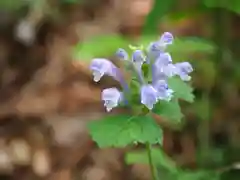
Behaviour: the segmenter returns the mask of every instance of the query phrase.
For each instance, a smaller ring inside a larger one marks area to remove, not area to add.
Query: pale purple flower
[[[156,89],[157,93],[157,98],[160,100],[164,100],[168,101],[171,100],[173,92],[173,90],[169,88],[167,82],[164,80],[160,80],[158,81],[152,86]]]
[[[156,60],[154,64],[152,64],[152,82],[154,83],[158,80],[164,80],[175,75],[176,75],[176,68],[172,63],[172,59],[169,53],[161,53],[159,57]]]
[[[176,75],[177,74],[177,70],[175,66],[176,65],[169,63],[171,64],[166,65],[163,69],[162,73],[168,77],[172,77]]]
[[[115,66],[112,62],[107,59],[101,58],[95,58],[97,59],[93,59],[91,63],[90,68],[93,74],[93,78],[95,82],[101,81],[99,80],[105,75],[111,76],[112,77],[116,80],[121,84],[125,91],[128,91],[129,89],[127,84],[125,80],[118,67]]]
[[[121,60],[127,61],[129,57],[128,54],[124,49],[120,48],[119,48],[116,53],[116,56]]]
[[[143,85],[141,88],[141,103],[145,105],[148,109],[152,110],[154,106],[158,101],[157,93],[156,88],[155,90],[153,86],[148,84],[149,85]]]
[[[95,58],[97,59],[93,59],[91,63],[90,68],[93,74],[93,78],[95,82],[101,81],[99,80],[105,75],[107,75],[112,76],[116,74],[117,73],[113,73],[113,69],[115,69],[114,65],[113,64],[113,63],[106,59],[102,58]]]
[[[166,52],[164,53],[160,53],[160,54],[156,60],[155,63],[158,67],[162,67],[166,66],[171,63],[172,63],[172,59],[170,54]]]
[[[135,50],[132,55],[132,66],[133,70],[137,73],[137,77],[138,77],[140,83],[143,84],[144,82],[144,78],[142,72],[142,65],[145,61],[145,56],[142,50]]]
[[[147,49],[147,63],[150,63],[150,59],[151,60],[153,61],[159,57],[160,53],[164,52],[164,51],[166,48],[165,44],[162,43],[158,41],[156,42],[154,42],[150,43],[150,44]]]
[[[168,32],[164,32],[166,33],[163,33],[159,40],[155,42],[151,42],[147,49],[147,56],[146,60],[149,65],[151,61],[154,62],[155,62],[156,59],[166,50],[167,46],[173,43],[173,39],[174,39],[172,34]]]
[[[136,74],[141,85],[140,92],[141,100],[141,104],[145,105],[149,110],[153,109],[155,104],[162,100],[166,101],[170,101],[173,97],[174,91],[168,87],[167,80],[168,82],[168,78],[178,75],[182,80],[187,81],[191,79],[189,75],[193,70],[191,64],[187,62],[173,64],[172,61],[171,55],[165,51],[168,45],[172,44],[174,39],[173,35],[168,32],[164,32],[158,41],[150,43],[147,49],[147,55],[145,56],[143,51],[138,47],[128,46],[134,51],[132,54],[131,60],[129,60],[129,55],[124,49],[120,48],[117,50],[116,55],[119,59],[127,62],[127,64],[131,69],[133,73],[132,75],[135,79]],[[98,82],[104,75],[112,76],[115,80],[119,81],[123,88],[123,92],[119,91],[116,87],[105,89],[102,92],[102,99],[104,102],[104,106],[108,112],[119,105],[121,103],[127,104],[128,99],[127,99],[129,91],[128,85],[120,71],[112,62],[106,59],[102,58],[93,59],[90,67],[93,73],[94,81]],[[146,62],[151,66],[152,74],[152,80],[151,84],[147,84],[146,80],[144,78],[142,70],[142,65]]]
[[[102,92],[102,99],[104,102],[104,106],[108,112],[112,110],[114,108],[118,106],[119,104],[123,99],[123,93],[121,92],[116,88],[107,88],[109,89],[104,89]]]
[[[169,32],[164,32],[160,38],[160,42],[163,44],[168,45],[172,44],[174,39],[173,35]]]
[[[135,50],[132,55],[132,59],[133,63],[138,64],[140,67],[142,65],[145,60],[145,57],[143,52],[141,51],[143,50]]]
[[[188,62],[180,62],[182,63],[177,63],[174,65],[176,68],[176,74],[180,76],[179,77],[184,81],[188,81],[192,79],[191,78],[189,75],[193,70],[192,65]]]

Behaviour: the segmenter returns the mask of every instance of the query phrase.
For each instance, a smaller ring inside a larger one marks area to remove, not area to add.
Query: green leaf
[[[106,36],[98,36],[91,39],[87,41],[81,43],[77,45],[76,46],[74,49],[73,55],[75,59],[89,61],[93,58],[96,57],[103,57],[110,56],[114,55],[117,49],[120,48],[125,48],[127,47],[129,43],[127,40],[120,36],[116,35],[110,35]]]
[[[168,156],[164,151],[158,148],[152,148],[151,152],[152,156],[153,162],[156,166],[160,166],[165,168],[170,171],[175,171],[177,170],[176,163],[169,157]],[[142,164],[149,164],[149,162],[148,155],[146,151],[141,151],[139,152],[130,152],[126,154],[125,159],[126,163],[129,164],[133,164],[137,163]]]
[[[176,122],[180,122],[183,117],[183,113],[182,115],[181,110],[179,103],[177,99],[172,99],[172,100],[168,102],[169,101],[161,101],[157,104],[155,106],[153,110],[153,112],[161,116],[162,117]]]
[[[89,127],[90,133],[93,139],[98,145],[100,148],[109,147],[124,147],[131,144],[136,143],[144,143],[148,142],[152,144],[162,143],[163,134],[162,130],[155,122],[150,116],[133,116],[127,115],[121,114],[123,115],[110,115],[101,120],[89,123]]]
[[[172,79],[171,77],[168,81],[169,88],[171,88],[174,92],[174,97],[177,98],[184,100],[191,103],[194,101],[193,88],[185,82],[181,80],[181,79],[177,77],[173,77]]]

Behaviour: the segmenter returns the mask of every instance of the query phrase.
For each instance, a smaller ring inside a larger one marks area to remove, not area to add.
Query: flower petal
[[[174,65],[176,68],[176,74],[180,76],[180,77],[183,81],[187,81],[191,80],[191,77],[187,74],[190,74],[193,70],[192,65],[188,62],[180,62],[182,63],[177,63]]]
[[[97,59],[93,59],[91,63],[90,68],[93,73],[94,79],[94,81],[98,82],[103,76],[103,75],[108,74],[106,75],[111,75],[112,70],[113,66],[113,65],[108,59],[100,58],[95,58]]]
[[[157,92],[153,87],[152,85],[145,85],[141,87],[141,103],[145,105],[147,108],[151,110],[157,102],[158,100],[157,96]]]
[[[126,60],[124,61],[128,60],[129,57],[128,54],[124,49],[120,48],[119,48],[116,53],[116,56],[121,60]]]
[[[147,57],[149,62],[150,62],[149,60],[153,61],[153,62],[159,57],[160,53],[163,53],[166,48],[166,45],[162,43],[158,42],[154,42],[150,43],[150,44],[147,49]]]
[[[104,106],[105,106],[107,111],[109,112],[110,111],[114,108],[117,107],[122,100],[123,99],[123,95],[122,92],[121,92],[116,88],[107,88],[109,89],[104,89],[102,92],[102,99],[104,102]]]
[[[157,58],[156,62],[155,62],[158,67],[170,64],[171,62],[172,64],[172,59],[170,54],[168,53],[160,53],[159,57]]]
[[[172,44],[174,39],[173,35],[169,32],[164,32],[160,38],[160,42],[164,44],[168,45]]]
[[[145,57],[143,52],[140,50],[135,50],[132,55],[132,61],[135,63],[141,64],[145,61]]]
[[[128,91],[129,89],[128,85],[124,79],[124,78],[119,69],[119,68],[114,65],[110,60],[102,58],[95,58],[97,59],[93,59],[91,63],[90,68],[92,70],[94,78],[93,76],[93,78],[95,82],[101,81],[99,80],[105,75],[111,76],[112,77],[119,82],[120,82],[121,86],[123,87],[125,91]]]
[[[167,79],[168,77],[172,77],[177,74],[176,69],[176,67],[172,64],[172,60],[170,54],[168,53],[161,53],[161,55],[159,57],[152,66],[152,82],[154,83],[158,81],[159,80]]]
[[[159,80],[158,82],[153,85],[153,86],[157,91],[157,96],[159,100],[167,100],[167,101],[171,100],[173,92],[173,90],[171,89],[169,89],[167,82],[164,80]]]

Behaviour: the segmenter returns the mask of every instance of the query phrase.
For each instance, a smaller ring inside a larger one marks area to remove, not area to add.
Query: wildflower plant
[[[132,53],[130,56],[125,49],[119,48],[116,53],[116,57],[122,62],[131,75],[131,79],[125,79],[119,68],[110,61],[104,58],[97,58],[93,59],[90,66],[93,76],[93,80],[96,82],[100,81],[103,76],[110,76],[119,82],[122,88],[118,89],[115,87],[104,89],[101,96],[106,111],[109,112],[120,106],[124,106],[133,111],[128,114],[109,115],[98,121],[90,122],[89,127],[90,133],[93,139],[97,143],[100,148],[113,147],[124,147],[129,145],[146,144],[149,156],[149,161],[154,179],[156,179],[151,157],[151,146],[155,144],[163,145],[163,130],[158,125],[154,119],[154,114],[171,122],[178,124],[183,116],[178,101],[181,99],[189,102],[193,102],[194,97],[192,93],[192,88],[186,83],[192,79],[190,73],[194,70],[189,62],[185,62],[173,63],[170,53],[167,52],[167,47],[173,44],[174,39],[172,33],[166,32],[156,41],[151,42],[147,48],[142,47],[128,46]]]

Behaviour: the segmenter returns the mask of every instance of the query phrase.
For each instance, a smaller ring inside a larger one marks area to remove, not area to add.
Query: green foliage
[[[209,8],[222,8],[227,9],[231,11],[239,14],[240,12],[240,1],[238,0],[225,1],[215,0],[203,0],[204,5]]]
[[[186,170],[179,168],[175,162],[164,153],[161,149],[157,148],[153,148],[151,153],[154,165],[157,167],[159,176],[163,179],[170,180],[219,180],[220,178],[220,173],[214,171],[200,170],[194,171]],[[129,164],[137,164],[135,163],[142,164],[149,164],[147,153],[146,151],[138,151],[134,152],[130,152],[126,154],[125,159],[126,163]]]
[[[177,77],[172,77],[174,78],[170,78],[168,81],[169,88],[173,90],[174,92],[174,97],[177,98],[184,100],[191,103],[194,101],[193,88],[179,78]]]
[[[101,120],[92,122],[89,125],[90,133],[94,141],[96,141],[99,147],[103,148],[106,147],[124,147],[128,145],[139,143],[146,143],[155,144],[159,143],[162,144],[163,133],[162,131],[155,122],[150,116],[133,116],[121,114],[122,115],[110,115]]]
[[[172,172],[176,172],[177,170],[177,168],[175,162],[164,153],[165,152],[158,148],[153,148],[151,151],[151,153],[154,165],[163,167]],[[130,152],[126,154],[125,159],[126,163],[129,164],[133,164],[137,163],[142,164],[149,164],[148,155],[146,151],[140,151],[136,152]]]
[[[179,123],[183,117],[183,115],[181,111],[181,108],[179,104],[178,99],[181,99],[191,103],[194,101],[194,96],[192,91],[193,91],[192,87],[187,84],[188,83],[183,82],[180,78],[175,77],[171,78],[168,81],[169,88],[171,88],[174,92],[173,96],[175,97],[170,101],[169,102],[165,101],[161,101],[154,106],[153,112],[161,116],[162,117],[172,121],[175,123]]]
[[[181,113],[181,109],[178,100],[174,99],[168,102],[166,101],[161,101],[157,104],[155,106],[153,110],[153,112],[161,116],[162,117],[177,123],[183,118],[183,114]]]
[[[185,54],[192,53],[197,53],[195,52],[202,53],[213,53],[215,49],[214,45],[210,42],[209,41],[198,38],[193,38],[187,37],[189,38],[175,38],[174,43],[173,45],[169,46],[168,52],[179,53],[187,53]]]
[[[111,36],[107,35],[105,36],[101,36],[95,37],[87,41],[83,42],[82,42],[75,47],[74,50],[74,58],[78,60],[78,59],[88,61],[95,57],[106,57],[110,55],[115,54],[116,50],[121,47],[121,48],[125,48],[128,47],[129,41],[118,35],[113,35]]]

